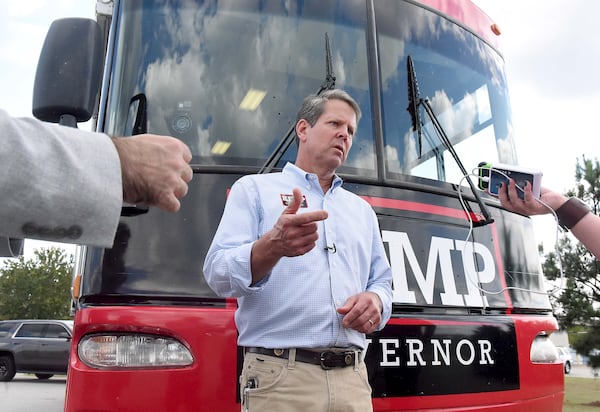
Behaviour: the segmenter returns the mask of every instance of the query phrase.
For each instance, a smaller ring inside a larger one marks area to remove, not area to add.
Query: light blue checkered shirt
[[[204,275],[211,288],[221,297],[237,297],[238,303],[235,319],[239,334],[238,345],[273,348],[353,347],[365,349],[365,334],[341,327],[342,316],[335,311],[351,296],[364,291],[376,292],[383,302],[382,325],[390,318],[392,294],[391,289],[392,276],[381,238],[377,218],[369,204],[359,197],[341,187],[342,181],[337,175],[329,191],[324,195],[316,175],[305,172],[289,162],[282,172],[263,175],[250,175],[241,178],[232,186],[221,221],[204,263]],[[283,257],[262,281],[251,288],[250,256],[253,242],[271,229],[285,208],[282,198],[291,194],[294,187],[299,188],[306,197],[307,205],[299,209],[298,213],[322,209],[328,211],[328,218],[318,223],[319,238],[316,247],[304,255],[296,257]],[[332,253],[324,248],[334,246],[337,252]]]

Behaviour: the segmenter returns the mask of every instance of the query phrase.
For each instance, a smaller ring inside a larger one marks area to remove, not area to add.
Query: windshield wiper
[[[422,126],[419,108],[420,103],[418,85],[412,59],[409,55],[407,61],[408,89],[408,102],[409,104],[407,109],[411,115],[412,129],[417,132],[418,143],[418,157],[421,158],[422,152]]]
[[[333,73],[332,61],[331,54],[330,43],[328,34],[326,31],[325,36],[325,52],[326,76],[324,81],[316,95],[319,95],[325,91],[330,90],[335,88],[336,77]]]
[[[257,174],[263,174],[270,173],[280,160],[295,138],[295,123],[288,130],[277,146],[269,156],[264,164]],[[330,45],[328,33],[325,33],[325,52],[326,76],[324,80],[316,94],[319,95],[325,91],[335,88],[336,77],[333,73]]]
[[[484,217],[484,221],[474,222],[472,223],[477,226],[483,226],[494,221],[480,196],[463,164],[434,112],[428,99],[420,98],[418,84],[413,62],[410,54],[407,58],[408,94],[409,105],[407,109],[411,115],[412,125],[418,136],[419,158],[421,157],[422,124],[420,116],[419,107],[423,106],[429,117],[440,139],[454,159],[461,172],[467,181]]]

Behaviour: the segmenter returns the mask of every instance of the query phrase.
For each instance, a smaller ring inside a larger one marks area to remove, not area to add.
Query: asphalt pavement
[[[47,380],[39,380],[33,375],[18,373],[12,381],[8,382],[0,382],[0,411],[5,412],[62,412],[64,408],[64,402],[66,382],[66,376],[55,376]]]
[[[586,365],[580,364],[572,364],[571,372],[567,375],[565,376],[579,377],[592,378],[596,378],[600,379],[600,370],[596,370],[596,375],[595,377],[593,369]]]
[[[31,412],[35,411],[54,412],[63,412],[66,381],[66,376],[55,376],[50,379],[45,381],[41,381],[37,379],[33,375],[21,374],[17,374],[12,382],[0,382],[0,412]],[[573,364],[570,374],[565,375],[567,379],[571,377],[595,378],[600,379],[600,375],[594,376],[594,371],[586,365],[578,364]]]

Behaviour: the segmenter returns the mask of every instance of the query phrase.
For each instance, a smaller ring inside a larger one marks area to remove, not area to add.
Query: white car
[[[571,367],[572,357],[570,349],[566,347],[557,347],[558,352],[559,354],[559,358],[562,360],[563,364],[564,373],[569,374],[571,370]]]

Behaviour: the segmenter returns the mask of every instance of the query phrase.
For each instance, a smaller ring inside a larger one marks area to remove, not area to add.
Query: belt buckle
[[[349,366],[355,363],[355,359],[356,353],[354,352],[345,352],[344,355],[344,362],[345,366]]]
[[[320,364],[323,370],[329,370],[337,366],[335,363],[334,359],[335,353],[331,352],[321,352],[320,355]]]
[[[329,370],[336,367],[344,367],[352,365],[354,362],[354,357],[356,353],[352,352],[337,353],[329,351],[327,352],[320,352],[320,364],[323,370]]]

